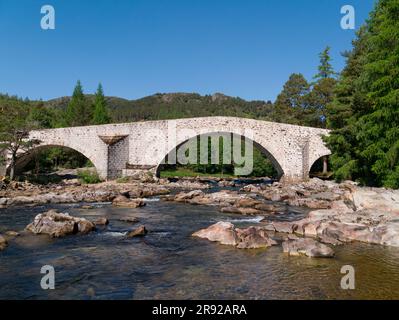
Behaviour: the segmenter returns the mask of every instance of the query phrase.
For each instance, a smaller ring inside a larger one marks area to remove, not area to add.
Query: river
[[[78,209],[80,205],[65,205],[0,209],[0,233],[9,230],[21,230],[39,213],[53,207],[73,215],[93,219],[97,216],[106,216],[110,221],[109,225],[88,235],[51,239],[46,236],[23,235],[12,240],[7,248],[0,253],[0,299],[399,299],[399,248],[393,248],[355,243],[334,248],[337,256],[333,259],[313,259],[305,257],[290,257],[283,253],[281,246],[258,250],[242,250],[191,237],[192,233],[219,221],[230,221],[239,226],[262,224],[257,217],[247,217],[219,213],[216,208],[159,201],[155,198],[147,202],[147,206],[136,209],[115,208],[108,204],[95,204],[96,208],[91,210]],[[123,234],[135,226],[118,220],[127,215],[138,217],[150,232],[143,238],[126,239]],[[352,265],[356,271],[356,290],[342,290],[340,286],[341,276],[340,270],[343,265]],[[55,269],[55,290],[43,290],[40,286],[41,277],[40,270],[43,265],[52,265]],[[283,220],[301,219],[305,213],[291,212],[277,218]]]

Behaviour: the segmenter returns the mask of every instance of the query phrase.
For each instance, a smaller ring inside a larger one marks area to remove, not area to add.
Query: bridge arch
[[[163,157],[161,161],[159,161],[155,168],[155,173],[157,177],[160,177],[160,173],[164,165],[167,164],[167,159],[176,152],[188,142],[201,137],[217,137],[219,138],[229,136],[233,139],[234,138],[241,138],[241,139],[252,144],[254,148],[258,149],[272,164],[277,173],[277,179],[279,179],[284,175],[284,171],[282,166],[273,154],[273,147],[267,143],[259,141],[257,141],[256,137],[249,138],[243,134],[238,134],[234,132],[230,131],[209,131],[209,132],[188,136],[182,139],[165,155]],[[219,145],[216,147],[219,148]]]
[[[96,157],[91,156],[92,155],[82,148],[78,146],[73,147],[61,144],[48,143],[42,143],[30,149],[27,151],[19,153],[16,160],[15,169],[16,173],[21,173],[24,168],[29,164],[29,162],[33,160],[36,155],[43,151],[48,150],[52,148],[61,148],[67,150],[72,150],[77,152],[82,155],[86,158],[91,161],[97,171],[98,165]],[[6,173],[9,174],[11,168],[8,162],[6,169]]]

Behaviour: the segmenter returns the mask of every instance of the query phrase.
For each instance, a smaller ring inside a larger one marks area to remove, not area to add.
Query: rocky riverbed
[[[0,210],[0,298],[32,299],[45,298],[59,299],[68,298],[139,299],[156,298],[173,299],[202,298],[245,299],[366,298],[397,298],[399,286],[399,249],[393,241],[398,235],[393,231],[397,212],[397,192],[388,190],[361,188],[351,183],[338,184],[317,180],[293,185],[269,184],[265,183],[250,185],[237,181],[184,181],[191,189],[183,187],[175,188],[170,185],[181,185],[182,181],[117,183],[107,183],[91,186],[65,185],[56,192],[87,190],[104,190],[114,192],[107,202],[84,202],[60,204],[51,203],[7,206]],[[43,264],[54,265],[57,271],[57,290],[43,291],[37,283]],[[340,286],[342,265],[352,265],[356,270],[356,290],[344,291]],[[8,199],[14,196],[29,196],[29,186],[21,184],[15,189],[6,189]],[[153,190],[167,189],[169,193],[149,197],[142,190]],[[57,185],[44,187],[38,194],[56,190]],[[373,242],[360,238],[374,233]],[[280,196],[279,202],[270,199],[274,193]]]
[[[145,183],[140,181],[132,181],[128,183],[118,183],[114,181],[105,182],[91,185],[80,183],[77,179],[67,180],[59,184],[37,185],[26,182],[14,182],[0,189],[0,208],[4,208],[14,206],[41,205],[46,204],[92,202],[112,202],[116,197],[121,196],[131,199],[142,198],[146,198],[158,195],[164,195],[169,193],[171,189],[182,189],[186,190],[195,189],[205,189],[210,187],[207,183],[190,180],[184,180],[175,182],[171,182],[166,179],[161,179],[156,182]]]
[[[216,224],[208,229],[196,232],[195,236],[201,237],[242,248],[266,247],[276,244],[272,233],[287,234],[282,245],[285,252],[292,254],[302,253],[309,256],[333,256],[333,251],[326,249],[324,245],[335,246],[354,241],[399,247],[399,191],[383,189],[358,187],[354,182],[338,183],[314,179],[301,183],[286,185],[280,183],[244,185],[239,187],[232,181],[218,181],[217,188],[211,191],[206,191],[211,187],[208,181],[185,180],[173,181],[163,179],[145,183],[138,181],[126,183],[106,182],[94,185],[83,185],[76,180],[68,181],[58,185],[40,186],[24,183],[13,183],[7,188],[0,191],[0,206],[4,207],[66,203],[82,203],[111,202],[115,207],[130,208],[138,208],[146,205],[145,198],[160,196],[164,201],[217,207],[221,213],[263,217],[263,225],[247,229],[236,229],[234,225]],[[288,208],[303,207],[310,212],[305,217],[296,221],[275,221],[276,216],[287,214]],[[0,240],[0,248],[5,249],[7,245],[7,238],[3,237]],[[68,225],[66,233],[74,233],[72,227]],[[225,234],[230,234],[231,239],[226,240]],[[59,230],[55,229],[51,234],[58,234]],[[90,205],[83,206],[90,210]],[[69,218],[64,217],[67,224]],[[41,223],[46,227],[48,223]]]
[[[307,238],[312,238],[314,241],[295,239],[289,239],[285,247],[285,251],[299,251],[287,249],[300,243],[302,247],[319,245],[319,242],[333,246],[353,241],[399,247],[399,191],[390,190],[379,188],[368,188],[360,187],[351,182],[337,183],[315,179],[298,184],[286,185],[276,183],[269,185],[249,185],[242,188],[238,191],[224,190],[213,193],[204,193],[201,189],[162,197],[164,200],[182,202],[197,205],[209,205],[218,206],[221,212],[248,215],[263,215],[269,223],[257,231],[259,235],[266,231],[298,235]],[[273,222],[273,216],[284,213],[288,206],[307,207],[310,211],[307,217],[298,221],[284,222]],[[207,234],[205,238],[212,239],[218,236]],[[217,228],[213,232],[220,231],[223,235],[224,232]],[[196,234],[201,237],[201,232]],[[211,226],[209,233],[213,230]]]

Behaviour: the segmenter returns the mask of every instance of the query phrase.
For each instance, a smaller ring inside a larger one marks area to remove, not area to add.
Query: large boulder
[[[55,210],[51,210],[47,212],[40,214],[35,217],[33,222],[26,227],[26,231],[27,230],[35,234],[47,234],[53,237],[63,237],[68,235],[80,233],[82,234],[86,234],[94,230],[95,230],[95,225],[91,222],[83,218],[79,218],[73,217],[66,213],[59,213]]]
[[[282,245],[283,247],[283,251],[288,254],[293,256],[304,255],[317,258],[319,257],[330,258],[334,256],[334,251],[329,247],[321,243],[320,243],[313,239],[307,238],[298,238],[300,239],[290,240],[284,241]]]
[[[231,245],[236,246],[239,242],[237,235],[234,229],[234,224],[227,222],[219,222],[205,229],[200,230],[194,233],[193,236],[196,237],[208,239],[208,240],[218,242],[225,245]]]
[[[361,210],[368,209],[376,210],[387,213],[399,214],[399,190],[389,190],[377,188],[356,188],[352,194],[354,204],[357,210]]]
[[[235,246],[240,249],[251,249],[264,248],[272,246],[277,244],[274,240],[270,238],[268,234],[266,229],[261,227],[250,227],[243,229],[235,228],[234,225],[228,222],[219,222],[205,229],[203,229],[193,234],[193,236],[208,239],[208,240],[218,242],[222,244],[227,245]]]
[[[393,222],[389,223],[383,224],[374,229],[373,233],[375,236],[375,238],[379,240],[379,244],[390,246],[399,247],[399,222]]]

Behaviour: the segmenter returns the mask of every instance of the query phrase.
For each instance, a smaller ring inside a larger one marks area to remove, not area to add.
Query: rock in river
[[[146,204],[143,199],[138,198],[136,199],[132,199],[125,197],[127,196],[119,195],[114,199],[112,204],[115,206],[119,207],[132,208],[136,208],[145,206]]]
[[[290,240],[284,241],[282,245],[283,247],[283,251],[288,254],[293,256],[304,255],[311,257],[321,257],[330,258],[334,256],[334,252],[331,248],[312,239],[308,238],[300,238],[295,240]]]
[[[4,250],[7,246],[8,245],[7,241],[4,237],[0,235],[0,251]]]
[[[239,239],[239,244],[238,242],[237,248],[242,249],[249,249],[264,248],[272,246],[277,244],[277,242],[270,238],[265,230],[259,227],[252,227],[254,226],[244,229],[236,229],[236,232]]]
[[[31,232],[35,234],[47,234],[53,237],[61,237],[77,233],[86,234],[94,230],[95,230],[95,225],[91,222],[83,218],[79,218],[73,217],[66,213],[59,213],[55,210],[51,210],[47,212],[37,215],[32,223],[27,226],[26,229]]]
[[[127,217],[123,217],[118,220],[120,221],[130,223],[136,223],[140,220],[136,217],[129,216]]]
[[[131,231],[127,234],[128,239],[129,238],[137,237],[139,236],[143,236],[147,234],[148,232],[145,226],[141,226]]]
[[[105,217],[99,217],[98,219],[94,221],[94,223],[97,227],[97,225],[102,226],[104,226],[109,224],[109,220]]]
[[[193,236],[208,239],[208,240],[218,242],[225,245],[230,245],[235,246],[240,249],[252,249],[269,247],[277,244],[274,240],[270,238],[266,232],[266,230],[260,227],[251,227],[244,229],[235,229],[234,225],[228,222],[219,222],[205,229],[200,230],[194,233]]]
[[[234,246],[238,244],[238,238],[236,233],[234,229],[234,224],[227,222],[219,222],[205,229],[200,230],[194,233],[193,236],[201,238],[209,239],[207,240],[218,242],[225,245],[232,245]]]

